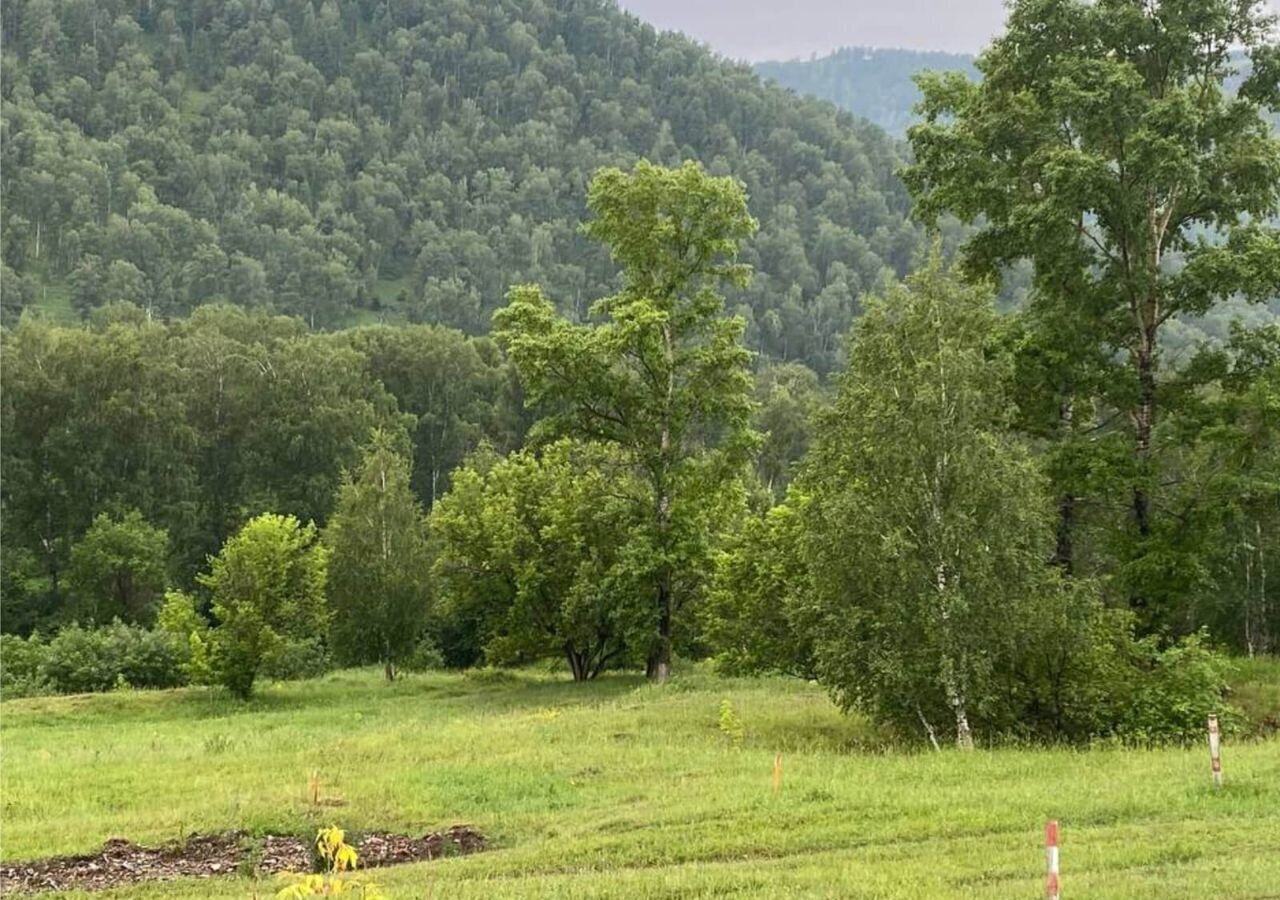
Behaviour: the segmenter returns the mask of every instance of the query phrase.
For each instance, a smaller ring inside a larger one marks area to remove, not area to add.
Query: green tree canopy
[[[261,667],[291,639],[319,638],[325,634],[329,619],[325,593],[329,550],[317,541],[317,530],[313,524],[302,525],[295,517],[264,513],[247,522],[224,546],[198,581],[211,592],[217,628],[213,632],[213,664],[218,681],[238,697],[249,698]]]
[[[552,414],[543,426],[620,446],[648,488],[647,512],[653,533],[652,585],[657,625],[648,659],[649,674],[661,679],[669,672],[676,617],[695,595],[696,573],[706,568],[708,514],[725,502],[728,484],[739,477],[753,445],[751,385],[740,319],[723,315],[722,286],[745,283],[749,270],[735,260],[741,242],[756,230],[741,184],[729,178],[708,176],[696,163],[669,170],[643,161],[631,173],[606,168],[593,179],[588,202],[595,215],[585,231],[606,244],[623,269],[622,290],[593,304],[591,324],[574,324],[560,317],[538,286],[513,288],[508,306],[495,315],[496,332],[518,370],[531,400]]]
[[[409,658],[422,634],[430,599],[430,565],[425,518],[411,488],[410,465],[401,442],[385,431],[375,431],[358,467],[340,487],[333,516],[324,531],[324,542],[330,552],[328,590],[332,612],[333,648],[338,660],[348,663],[382,662],[388,680],[394,679],[395,665]]]
[[[1028,625],[1034,600],[1048,585],[1051,534],[1046,516],[1046,483],[1027,449],[1009,435],[1011,404],[1006,391],[1009,362],[998,350],[999,325],[988,289],[962,286],[936,263],[870,304],[852,334],[850,370],[843,376],[833,408],[823,417],[802,479],[813,585],[814,651],[818,675],[844,706],[860,705],[901,724],[948,722],[959,746],[972,746],[972,731],[1001,689],[997,673],[1015,635]]]
[[[935,219],[946,211],[983,224],[965,249],[973,271],[988,273],[1023,258],[1034,262],[1036,315],[1061,350],[1054,376],[1043,383],[1059,401],[1066,432],[1079,425],[1128,442],[1128,455],[1108,452],[1116,441],[1102,441],[1093,469],[1105,468],[1103,505],[1118,505],[1115,487],[1128,494],[1129,534],[1116,550],[1132,604],[1145,610],[1149,627],[1170,623],[1172,598],[1196,587],[1171,575],[1161,559],[1178,524],[1161,489],[1169,475],[1161,459],[1173,433],[1162,431],[1163,411],[1176,394],[1162,386],[1162,334],[1170,321],[1207,312],[1234,295],[1261,301],[1280,295],[1280,233],[1265,223],[1280,211],[1280,144],[1263,114],[1280,106],[1280,66],[1276,62],[1274,17],[1256,0],[1166,0],[1157,4],[1118,0],[1020,0],[1012,5],[1005,32],[979,57],[980,84],[957,73],[921,76],[923,122],[909,130],[916,161],[904,172],[923,218]],[[1102,426],[1072,420],[1075,407],[1094,399],[1122,413]],[[1094,386],[1089,376],[1100,349],[1104,358],[1123,357],[1124,375]],[[1233,48],[1243,48],[1251,68],[1233,95],[1227,88],[1238,58]]]
[[[501,664],[549,656],[563,656],[575,680],[592,679],[609,666],[622,664],[647,650],[656,623],[649,590],[652,549],[643,515],[646,486],[637,479],[625,453],[615,446],[563,439],[537,452],[526,450],[501,459],[482,454],[455,474],[454,488],[434,506],[430,520],[437,553],[435,564],[444,618],[475,622],[487,661]]]
[[[105,624],[116,618],[131,624],[149,624],[154,618],[157,604],[167,585],[168,535],[163,529],[150,525],[137,510],[130,510],[120,517],[113,517],[105,513],[98,515],[82,538],[71,550],[68,574],[68,588],[76,599],[75,610],[87,623]]]

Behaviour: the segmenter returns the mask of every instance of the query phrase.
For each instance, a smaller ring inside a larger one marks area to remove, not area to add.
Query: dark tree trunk
[[[1074,543],[1073,538],[1075,503],[1075,496],[1068,490],[1059,497],[1057,539],[1053,562],[1068,576],[1074,572]],[[1069,381],[1064,388],[1063,398],[1059,408],[1059,429],[1060,437],[1065,440],[1070,438],[1073,424],[1074,406],[1073,387]]]
[[[1152,430],[1155,416],[1155,383],[1154,334],[1150,333],[1144,336],[1143,345],[1137,356],[1139,387],[1138,404],[1135,414],[1135,447],[1140,481],[1134,488],[1133,507],[1135,522],[1139,535],[1144,538],[1150,535],[1151,529],[1150,501],[1145,486],[1145,479],[1148,472]]]
[[[1075,503],[1075,497],[1068,492],[1059,497],[1057,539],[1053,562],[1068,576],[1072,575],[1074,570],[1074,547],[1073,538]]]
[[[571,645],[566,644],[565,653],[574,681],[579,682],[587,680],[591,677],[588,664],[588,654],[578,651]]]
[[[672,603],[670,579],[670,572],[664,572],[660,578],[657,593],[658,619],[658,628],[657,639],[650,651],[647,661],[646,674],[650,679],[660,682],[666,681],[670,676],[672,653]]]

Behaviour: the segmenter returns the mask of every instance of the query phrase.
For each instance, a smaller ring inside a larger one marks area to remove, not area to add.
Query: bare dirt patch
[[[88,855],[50,858],[0,866],[0,894],[9,895],[42,891],[76,889],[97,890],[144,882],[186,877],[206,878],[237,874],[272,875],[283,871],[304,872],[312,870],[313,848],[310,839],[294,836],[272,835],[256,838],[237,831],[213,835],[191,835],[186,841],[157,848],[142,847],[117,837],[107,841],[100,852]],[[431,833],[418,837],[378,832],[354,836],[362,869],[429,860],[481,851],[488,845],[484,835],[467,825],[456,825],[444,831]]]

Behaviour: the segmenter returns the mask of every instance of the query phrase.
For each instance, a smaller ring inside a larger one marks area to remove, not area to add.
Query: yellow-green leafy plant
[[[725,698],[721,702],[719,712],[719,731],[730,739],[735,747],[741,746],[745,736],[745,726],[736,713],[729,698]]]
[[[324,872],[310,874],[282,873],[279,877],[290,882],[276,894],[277,900],[296,900],[300,898],[349,894],[364,900],[387,900],[375,884],[347,874],[354,871],[358,864],[358,854],[354,847],[345,842],[345,831],[335,826],[319,830],[316,840],[316,849],[323,861]]]

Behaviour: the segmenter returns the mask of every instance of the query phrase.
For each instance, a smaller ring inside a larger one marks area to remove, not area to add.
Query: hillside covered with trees
[[[318,329],[383,319],[452,325],[472,334],[484,332],[511,283],[544,283],[576,319],[612,285],[615,271],[606,254],[579,234],[587,181],[593,170],[646,158],[669,165],[690,157],[743,181],[762,229],[744,253],[758,277],[729,301],[746,318],[748,343],[772,356],[831,370],[861,293],[907,270],[922,241],[896,170],[899,150],[881,131],[817,101],[801,101],[679,35],[660,34],[607,0],[468,2],[464,0],[158,2],[23,0],[6,5],[3,27],[3,296],[8,321],[26,304],[85,314],[112,301],[129,301],[160,317],[184,315],[199,304],[217,300],[297,316]]]

